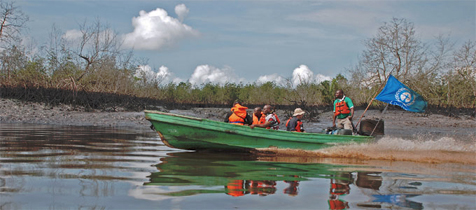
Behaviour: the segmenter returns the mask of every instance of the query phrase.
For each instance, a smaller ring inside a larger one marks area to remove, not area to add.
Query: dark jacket
[[[291,117],[286,123],[286,125],[287,131],[291,131],[304,132],[303,124],[301,120],[300,120],[296,117]]]

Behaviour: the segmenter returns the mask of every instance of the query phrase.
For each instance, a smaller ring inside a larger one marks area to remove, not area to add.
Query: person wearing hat
[[[303,125],[302,121],[301,120],[303,116],[306,113],[300,108],[296,108],[293,115],[286,123],[286,125],[287,131],[304,132]]]

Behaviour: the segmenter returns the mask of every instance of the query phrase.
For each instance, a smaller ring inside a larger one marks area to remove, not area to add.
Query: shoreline
[[[150,124],[145,118],[143,112],[135,112],[115,111],[113,112],[97,111],[88,112],[80,110],[74,110],[72,106],[62,105],[53,107],[44,105],[40,103],[25,102],[13,99],[8,99],[2,98],[0,101],[0,123],[22,123],[65,126],[92,126],[116,128],[149,129]],[[386,134],[397,136],[408,136],[420,134],[441,135],[449,136],[454,135],[476,135],[476,118],[469,115],[464,115],[457,117],[446,116],[439,114],[422,114],[409,112],[402,110],[388,110],[384,115],[378,110],[368,110],[363,119],[375,119],[380,118],[384,120]],[[168,110],[158,106],[161,111],[177,114],[209,119],[218,121],[222,121],[230,108],[192,108],[185,110]],[[319,117],[318,121],[308,121],[304,119],[304,127],[310,132],[319,132],[332,125],[332,112],[323,112],[319,109]],[[285,129],[286,115],[290,111],[282,110],[276,110],[278,115],[281,120],[280,129]],[[356,110],[353,119],[354,125],[357,123],[364,110]],[[250,115],[253,110],[249,110]]]

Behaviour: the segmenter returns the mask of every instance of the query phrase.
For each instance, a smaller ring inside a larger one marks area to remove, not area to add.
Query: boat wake
[[[406,161],[432,163],[449,163],[476,164],[476,137],[470,136],[463,139],[456,139],[452,137],[447,137],[417,136],[411,139],[406,139],[399,137],[386,136],[379,139],[372,143],[362,144],[340,145],[324,149],[311,151],[284,149],[265,149],[265,151],[274,153],[278,156],[295,157],[334,158],[342,158],[358,160],[376,160],[399,161]]]

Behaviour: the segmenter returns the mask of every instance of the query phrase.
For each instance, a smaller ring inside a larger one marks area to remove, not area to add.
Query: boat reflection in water
[[[328,164],[315,161],[305,163],[269,161],[273,158],[260,158],[241,154],[181,153],[171,153],[169,157],[161,158],[162,163],[155,165],[160,172],[155,172],[150,175],[150,181],[144,185],[175,186],[172,191],[159,193],[160,195],[173,196],[185,196],[209,193],[222,193],[234,197],[282,195],[298,196],[301,188],[306,188],[306,184],[317,185],[313,182],[327,182],[329,187],[325,190],[321,188],[314,188],[315,191],[328,191],[327,198],[319,198],[322,200],[326,200],[330,209],[347,209],[352,204],[345,198],[353,194],[360,196],[365,195],[366,200],[351,198],[354,207],[363,208],[389,208],[398,206],[414,209],[423,209],[423,204],[407,200],[407,198],[418,196],[415,192],[420,184],[406,179],[398,179],[390,178],[385,182],[385,172],[371,171],[371,167],[361,166]],[[307,190],[305,194],[310,194]]]

